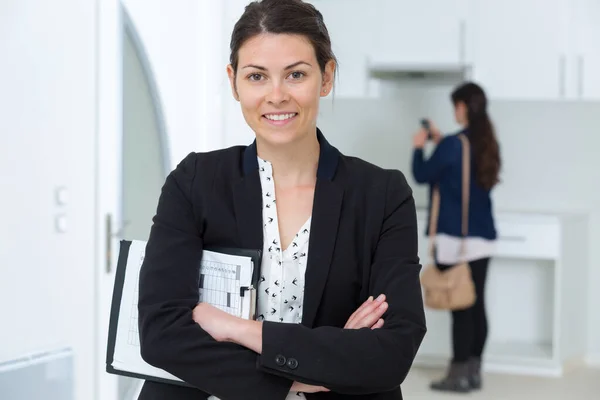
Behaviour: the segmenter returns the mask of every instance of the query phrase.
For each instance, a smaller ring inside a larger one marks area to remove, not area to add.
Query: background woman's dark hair
[[[494,128],[487,111],[487,98],[482,88],[473,82],[468,82],[455,89],[451,95],[451,98],[454,105],[462,101],[466,105],[467,111],[468,127],[470,140],[473,151],[475,172],[477,181],[482,187],[489,190],[499,182],[499,175],[501,167],[501,161],[499,145],[496,137]]]
[[[237,71],[239,50],[245,42],[255,36],[263,33],[286,34],[296,34],[305,36],[313,45],[320,69],[324,73],[326,64],[331,60],[335,62],[337,71],[337,60],[332,50],[330,37],[321,13],[311,4],[306,3],[301,0],[264,0],[253,2],[247,5],[243,14],[235,25],[232,33],[230,45],[230,62],[235,73]]]

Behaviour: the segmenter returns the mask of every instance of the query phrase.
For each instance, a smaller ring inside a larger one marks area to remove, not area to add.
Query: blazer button
[[[276,364],[280,366],[284,366],[285,365],[287,360],[286,359],[283,355],[277,355],[275,359]]]
[[[289,368],[293,370],[297,368],[298,366],[298,361],[296,359],[292,358],[290,358],[287,362],[288,369]]]

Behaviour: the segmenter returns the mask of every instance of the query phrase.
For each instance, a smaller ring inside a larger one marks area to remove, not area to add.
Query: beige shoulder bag
[[[471,271],[468,262],[463,261],[444,271],[440,271],[435,264],[435,239],[439,215],[440,199],[439,189],[437,185],[433,188],[429,232],[429,252],[430,260],[421,276],[421,283],[424,289],[425,305],[430,308],[444,310],[458,310],[468,308],[474,304],[476,297],[474,284],[472,280]],[[465,260],[465,242],[468,232],[469,193],[470,177],[470,149],[468,139],[461,133],[459,137],[462,143],[463,152],[462,161],[462,178],[463,182],[462,203],[462,233],[463,237],[460,249],[460,259]]]

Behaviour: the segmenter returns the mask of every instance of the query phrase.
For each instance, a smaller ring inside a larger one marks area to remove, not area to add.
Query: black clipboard
[[[113,367],[114,355],[116,344],[120,310],[125,280],[127,263],[132,240],[121,240],[120,244],[111,305],[107,346],[106,361],[106,372],[115,375],[187,387],[194,387],[183,381],[168,379],[126,371]],[[246,257],[251,259],[254,266],[251,281],[253,288],[244,287],[240,288],[240,296],[245,295],[245,292],[252,289],[256,292],[260,275],[260,271],[262,256],[262,251],[258,250],[235,248],[216,246],[207,246],[204,250],[230,255]],[[254,300],[254,310],[256,306],[256,297]]]

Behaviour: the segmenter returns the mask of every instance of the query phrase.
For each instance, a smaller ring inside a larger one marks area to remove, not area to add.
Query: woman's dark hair
[[[337,60],[332,50],[330,37],[321,13],[311,4],[306,3],[301,0],[264,0],[253,2],[247,5],[243,14],[234,26],[230,44],[230,62],[235,73],[238,67],[239,50],[245,42],[253,37],[263,33],[284,34],[296,34],[305,36],[311,43],[314,48],[320,69],[324,73],[326,64],[331,60],[335,62],[337,71]]]
[[[484,188],[488,190],[494,187],[499,181],[499,175],[501,167],[501,161],[499,145],[496,137],[494,128],[487,111],[487,98],[482,88],[473,82],[468,82],[461,85],[454,90],[451,95],[452,102],[455,106],[460,102],[464,103],[467,109],[467,115],[469,135],[470,140],[473,150],[474,164],[477,182]]]

